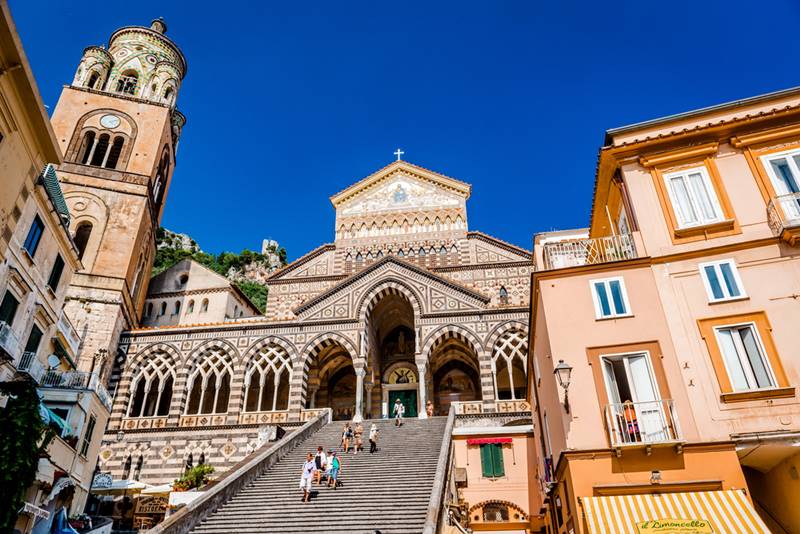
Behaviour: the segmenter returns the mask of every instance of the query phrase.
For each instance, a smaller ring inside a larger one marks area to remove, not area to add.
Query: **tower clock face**
[[[109,114],[110,115],[104,115],[100,120],[101,126],[108,128],[115,128],[120,125],[120,120],[117,116]]]

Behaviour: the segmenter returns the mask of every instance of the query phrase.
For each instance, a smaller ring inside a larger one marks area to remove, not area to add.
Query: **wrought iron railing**
[[[0,322],[0,350],[4,351],[9,358],[15,360],[19,357],[20,345],[17,337],[10,326],[4,322]]]
[[[610,437],[612,447],[629,445],[667,443],[681,441],[682,437],[673,399],[634,403],[630,402],[606,405],[605,413],[607,429]]]
[[[629,233],[620,235],[589,239],[582,239],[545,243],[543,247],[543,254],[545,269],[553,269],[611,262],[632,259],[637,257],[633,236]]]
[[[16,367],[18,371],[26,373],[38,383],[40,383],[45,372],[45,368],[37,358],[35,352],[23,352],[20,357],[16,362]]]
[[[778,236],[786,229],[800,226],[800,192],[777,196],[772,198],[768,205],[768,223],[773,232]]]
[[[100,400],[110,411],[112,406],[112,398],[101,382],[97,374],[80,371],[70,371],[48,370],[44,372],[41,381],[41,387],[72,389],[83,389],[94,391]]]

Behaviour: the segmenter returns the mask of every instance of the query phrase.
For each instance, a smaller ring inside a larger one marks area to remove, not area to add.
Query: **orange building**
[[[607,131],[598,164],[589,229],[536,235],[535,272],[532,276],[530,362],[531,395],[539,460],[531,476],[544,493],[550,533],[683,532],[800,532],[800,510],[793,504],[799,489],[800,408],[796,389],[800,379],[800,361],[795,357],[800,335],[800,87]]]

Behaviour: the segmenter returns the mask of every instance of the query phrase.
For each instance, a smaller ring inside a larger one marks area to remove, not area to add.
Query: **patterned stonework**
[[[463,413],[481,414],[530,410],[525,400],[497,400],[500,389],[513,396],[506,383],[521,387],[527,367],[528,290],[532,266],[530,252],[477,232],[467,232],[465,208],[469,185],[399,161],[332,198],[337,210],[337,223],[361,223],[385,216],[411,222],[406,226],[377,225],[370,235],[353,235],[338,231],[336,243],[319,247],[271,276],[266,316],[204,326],[178,326],[127,332],[122,336],[113,379],[117,392],[100,467],[121,477],[127,457],[145,456],[141,480],[156,483],[178,477],[190,453],[195,463],[201,456],[221,471],[243,458],[264,440],[263,428],[278,425],[292,429],[328,405],[340,419],[354,415],[355,388],[364,387],[362,413],[379,417],[391,369],[409,369],[420,400],[435,397],[442,388],[452,388],[451,396],[467,387],[475,401],[463,405]],[[403,330],[402,338],[387,341],[389,331]],[[357,262],[354,254],[365,252]],[[171,386],[172,395],[162,393]]]

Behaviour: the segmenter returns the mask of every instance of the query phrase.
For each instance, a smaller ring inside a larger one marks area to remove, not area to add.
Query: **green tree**
[[[36,388],[29,380],[0,382],[0,394],[7,397],[7,404],[0,412],[0,532],[12,532],[18,513],[24,502],[25,491],[34,483],[40,456],[46,453],[46,449],[53,437],[53,431],[44,423],[39,412],[40,402]]]

